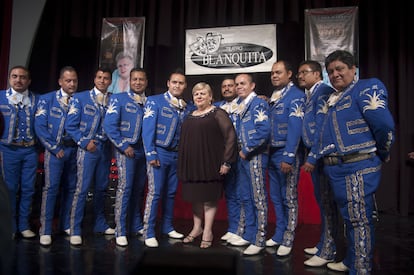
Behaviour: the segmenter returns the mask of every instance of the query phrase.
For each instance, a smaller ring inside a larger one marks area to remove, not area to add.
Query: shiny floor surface
[[[14,257],[11,274],[16,275],[31,274],[74,274],[79,275],[97,274],[101,275],[110,274],[214,274],[237,274],[241,275],[262,274],[342,274],[337,272],[329,271],[326,267],[314,268],[306,268],[303,263],[307,258],[303,251],[304,247],[311,247],[317,242],[319,234],[319,225],[301,225],[297,227],[294,247],[290,256],[286,257],[277,257],[275,248],[267,248],[259,255],[248,257],[241,256],[243,248],[230,247],[219,241],[219,237],[226,231],[226,221],[216,221],[214,229],[215,237],[212,247],[207,249],[199,249],[200,238],[196,239],[194,243],[189,245],[184,245],[181,241],[170,239],[164,236],[157,236],[161,246],[157,248],[146,248],[141,237],[129,237],[129,246],[122,248],[116,246],[114,238],[106,236],[94,234],[84,225],[84,242],[82,246],[76,247],[71,246],[67,236],[60,234],[53,235],[53,244],[49,247],[41,247],[37,238],[29,240],[17,237],[14,241],[13,253]],[[374,264],[372,274],[414,274],[414,220],[412,216],[404,217],[386,214],[381,214],[380,219],[376,226],[376,243],[374,255]],[[175,220],[176,231],[187,233],[191,230],[191,220]],[[342,259],[345,245],[341,232],[337,242],[338,247],[337,260]],[[274,226],[270,224],[268,233],[271,234]]]

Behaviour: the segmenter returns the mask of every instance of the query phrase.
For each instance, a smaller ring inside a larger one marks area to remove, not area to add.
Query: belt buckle
[[[34,141],[27,141],[21,140],[23,141],[13,142],[12,141],[11,145],[22,147],[29,147],[33,145],[34,145]]]
[[[351,163],[360,161],[368,159],[372,157],[373,156],[372,153],[358,153],[356,154],[350,155],[346,158],[344,159],[344,163]]]
[[[25,147],[29,147],[35,144],[34,143],[33,141],[22,141],[22,145]]]
[[[327,156],[326,158],[325,156],[325,164],[329,166],[337,165],[341,162],[339,160],[341,159],[338,157],[331,156]]]

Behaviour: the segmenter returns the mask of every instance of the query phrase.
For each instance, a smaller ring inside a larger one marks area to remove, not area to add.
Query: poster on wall
[[[327,55],[336,50],[346,50],[353,54],[358,65],[359,55],[359,40],[358,17],[358,7],[340,7],[336,8],[310,9],[305,10],[305,58],[315,60],[320,62],[324,71],[324,81],[330,85],[324,65],[324,61]]]
[[[137,66],[142,67],[143,65],[144,49],[145,17],[125,17],[121,18],[103,18],[101,34],[101,38],[99,62],[99,66],[111,69],[112,73],[112,83],[108,90],[110,92],[117,93],[129,90],[129,76],[131,69]]]
[[[213,74],[222,74],[244,72],[269,72],[277,57],[276,38],[276,24],[266,24],[264,25],[252,25],[228,27],[216,28],[192,29],[186,30],[185,49],[185,74],[190,75]]]

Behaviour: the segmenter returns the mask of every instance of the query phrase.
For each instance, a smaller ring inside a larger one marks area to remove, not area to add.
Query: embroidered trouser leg
[[[379,186],[381,174],[381,162],[378,157],[352,163],[327,166],[323,169],[329,178],[334,194],[335,199],[345,223],[345,231],[348,245],[346,255],[343,261],[346,266],[350,269],[350,274],[370,274],[372,267],[372,261],[375,235],[372,215],[374,207],[374,201],[373,196]]]
[[[29,223],[29,217],[31,212],[33,195],[34,195],[35,189],[36,172],[38,164],[38,155],[34,146],[27,147],[23,147],[11,145],[10,146],[2,144],[0,152],[1,152],[2,169],[3,177],[9,192],[10,204],[11,205],[13,221],[12,220],[13,230],[21,232],[30,228]],[[17,201],[17,195],[20,191],[19,201]]]
[[[288,247],[292,247],[294,239],[296,226],[298,221],[298,210],[297,187],[299,176],[299,161],[297,157],[292,164],[293,168],[293,171],[287,174],[283,173],[280,169],[281,162],[283,158],[283,148],[281,148],[270,155],[269,172],[269,189],[270,197],[274,207],[276,216],[276,227],[275,232],[272,238],[274,241]]]
[[[162,148],[156,147],[161,165],[160,167],[153,167],[147,163],[148,190],[146,199],[144,217],[145,239],[155,237],[155,227],[158,211],[158,203],[162,198],[162,220],[161,229],[162,233],[168,233],[174,229],[172,224],[174,209],[174,203],[176,191],[178,184],[177,173],[177,152],[168,151]]]
[[[131,229],[131,233],[136,233],[143,227],[142,222],[142,216],[141,212],[143,201],[144,186],[146,178],[146,167],[145,158],[142,157],[138,158],[129,158],[118,151],[116,151],[115,156],[116,156],[118,171],[118,182],[115,203],[115,212],[116,234],[118,236],[125,236],[129,230],[127,228],[127,223]]]
[[[59,159],[52,153],[46,150],[44,154],[44,173],[45,177],[44,186],[42,192],[41,212],[40,219],[41,226],[39,232],[40,235],[51,235],[52,231],[52,224],[54,216],[56,202],[60,189],[60,205],[59,222],[63,230],[70,228],[70,213],[76,186],[76,147],[66,147],[64,150],[64,157]]]
[[[237,176],[240,186],[242,206],[245,212],[246,219],[245,220],[245,231],[243,235],[244,239],[257,246],[264,247],[266,238],[267,215],[268,211],[267,202],[267,195],[265,187],[265,176],[268,160],[268,154],[260,154],[248,160],[239,159],[238,164],[238,172]]]

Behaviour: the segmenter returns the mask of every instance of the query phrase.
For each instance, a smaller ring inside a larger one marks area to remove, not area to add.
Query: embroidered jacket
[[[142,121],[144,113],[144,104],[145,97],[137,96],[133,91],[121,93],[112,95],[110,99],[109,104],[104,121],[104,130],[111,142],[123,153],[128,146],[137,144],[141,139],[142,125]]]
[[[299,144],[302,134],[302,126],[304,114],[304,110],[305,96],[304,92],[292,83],[290,83],[283,90],[279,99],[270,103],[271,140],[269,145],[272,147],[284,147],[283,157],[282,161],[291,164],[293,163]]]
[[[10,103],[8,98],[12,93],[12,89],[0,91],[0,112],[2,113],[4,121],[4,130],[1,136],[0,141],[5,144],[9,144],[15,141],[22,141],[22,139],[27,142],[35,141],[36,137],[34,127],[34,117],[39,96],[30,91],[28,93],[28,98],[27,103],[29,104],[24,106],[24,112],[26,119],[21,123],[19,123],[18,118],[18,112],[19,108],[17,104]]]
[[[321,130],[319,147],[321,156],[335,153],[336,154],[344,155],[359,152],[369,152],[376,151],[380,158],[384,161],[389,157],[390,148],[394,140],[395,131],[393,118],[388,108],[388,93],[383,83],[379,80],[375,78],[371,78],[358,81],[346,89],[340,96],[339,100],[333,106],[328,108],[327,102],[322,108],[326,114]]]
[[[41,96],[38,103],[35,118],[35,124],[37,136],[45,148],[54,154],[55,154],[64,148],[62,143],[65,132],[65,123],[69,106],[63,99],[62,91],[60,90],[50,92]]]
[[[168,150],[175,150],[178,146],[179,132],[183,120],[195,106],[189,105],[188,107],[185,102],[182,102],[181,106],[174,102],[173,103],[168,91],[165,93],[148,97],[144,109],[144,113],[142,129],[142,135],[147,161],[158,159],[156,147],[162,147]]]
[[[99,106],[97,98],[95,94],[95,90],[93,89],[76,93],[71,100],[65,126],[67,132],[80,147],[86,149],[87,146],[90,140],[96,139],[104,141],[107,138],[102,129],[102,124],[105,114],[105,108]],[[108,92],[107,96],[111,96]]]
[[[332,87],[322,82],[316,84],[313,91],[309,98],[306,98],[304,115],[303,121],[302,134],[302,140],[304,144],[309,150],[309,151],[306,161],[312,164],[316,163],[318,152],[318,141],[319,135],[317,134],[322,123],[321,119],[324,115],[319,108],[319,107],[324,105],[327,101],[330,94],[335,91]]]
[[[270,130],[269,115],[269,107],[267,102],[259,97],[254,93],[246,105],[244,101],[240,103],[240,109],[238,127],[237,131],[239,144],[241,151],[245,154],[248,159],[252,156],[265,152],[267,150],[267,146],[269,139]]]

